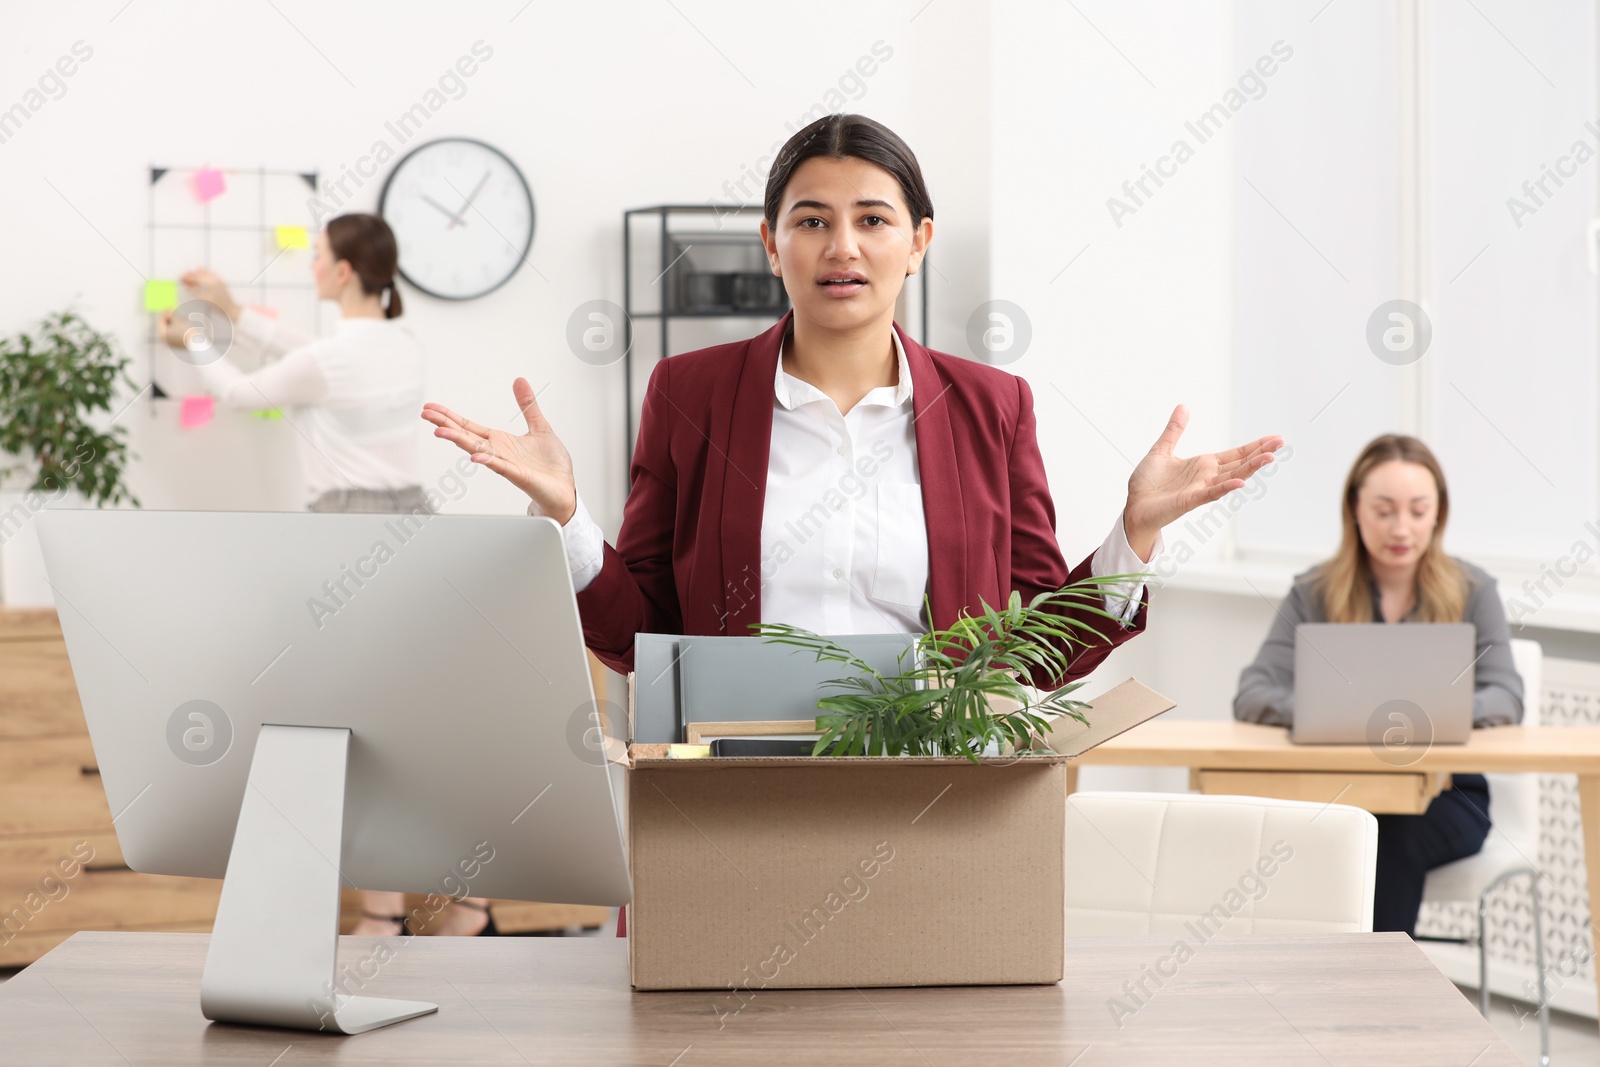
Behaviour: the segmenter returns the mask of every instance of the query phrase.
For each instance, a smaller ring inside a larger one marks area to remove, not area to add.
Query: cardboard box
[[[1050,984],[1063,977],[1065,765],[1077,755],[1175,705],[1132,679],[1094,700],[1087,729],[1071,719],[1057,724],[1047,753],[982,759],[899,757],[670,759],[667,745],[634,744],[629,749],[628,829],[633,892],[628,918],[631,982],[637,990],[718,990],[719,1013],[736,1013],[759,989],[945,985]]]

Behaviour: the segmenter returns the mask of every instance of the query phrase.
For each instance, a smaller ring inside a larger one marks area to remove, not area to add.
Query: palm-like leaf
[[[849,650],[809,630],[780,623],[753,623],[750,628],[772,641],[812,652],[817,662],[838,662],[856,672],[823,684],[841,690],[818,700],[816,755],[960,755],[974,762],[991,743],[1000,742],[1021,748],[1053,727],[1045,715],[1064,715],[1086,724],[1085,703],[1068,698],[1083,683],[1063,681],[1073,659],[1068,651],[1104,640],[1089,620],[1062,615],[1065,610],[1122,621],[1103,607],[1106,597],[1122,597],[1111,586],[1146,582],[1145,573],[1088,577],[1057,590],[1044,591],[1024,605],[1020,593],[1013,591],[1002,609],[980,601],[980,614],[973,616],[964,609],[950,627],[925,633],[898,659],[899,674],[885,676]],[[1061,684],[1045,694],[1026,686],[1017,676],[1037,677],[1041,674]],[[992,710],[996,701],[1016,702],[1018,710],[1003,713]]]

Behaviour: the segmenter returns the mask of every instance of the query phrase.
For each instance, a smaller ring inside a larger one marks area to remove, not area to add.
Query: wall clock
[[[502,152],[485,143],[468,138],[444,138],[420,145],[396,162],[380,194],[379,212],[397,236],[401,277],[420,291],[442,299],[465,300],[482,296],[504,285],[516,273],[532,246],[535,216],[531,189],[516,165]]]

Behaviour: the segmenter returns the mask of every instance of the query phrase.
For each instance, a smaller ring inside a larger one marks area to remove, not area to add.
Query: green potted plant
[[[846,649],[814,632],[780,623],[754,623],[751,628],[769,640],[811,650],[818,661],[835,661],[857,672],[825,683],[845,691],[818,700],[816,755],[909,755],[962,756],[974,762],[991,744],[1021,750],[1053,727],[1046,715],[1065,715],[1087,725],[1086,703],[1068,698],[1083,682],[1062,683],[1047,693],[1033,688],[1018,677],[1047,677],[1052,685],[1061,682],[1072,659],[1067,649],[1095,644],[1101,640],[1085,620],[1065,618],[1060,611],[1072,607],[1115,620],[1102,606],[1113,585],[1143,583],[1147,574],[1090,577],[1038,595],[1025,605],[1016,591],[999,611],[980,601],[982,613],[974,617],[963,609],[953,626],[924,634],[899,658],[900,673],[885,676]]]
[[[75,494],[93,504],[140,503],[127,488],[124,476],[128,457],[125,428],[109,424],[103,431],[90,422],[93,414],[111,411],[120,387],[133,385],[126,372],[129,359],[120,352],[113,336],[96,330],[71,309],[47,315],[33,330],[0,339],[0,455],[11,461],[0,469],[0,564],[4,564],[2,597],[8,606],[49,606],[52,602],[30,520],[44,507]]]

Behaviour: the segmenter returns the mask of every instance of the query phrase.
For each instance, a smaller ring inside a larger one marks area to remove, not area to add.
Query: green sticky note
[[[145,287],[144,304],[146,312],[161,312],[176,309],[178,302],[178,289],[177,282],[172,280],[148,280]]]
[[[270,409],[257,409],[251,413],[256,417],[261,419],[282,420],[282,410],[276,408]]]

